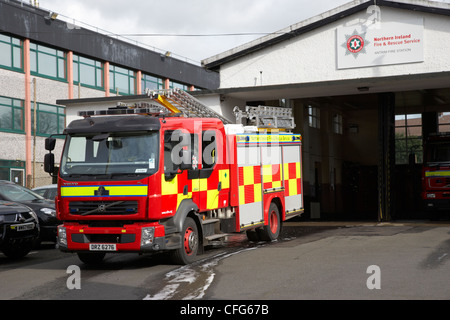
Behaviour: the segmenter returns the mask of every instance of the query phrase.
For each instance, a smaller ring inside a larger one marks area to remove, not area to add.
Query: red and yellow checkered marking
[[[287,163],[283,165],[283,171],[281,170],[282,164],[262,165],[262,180],[261,177],[261,166],[253,166],[239,167],[239,205],[262,201],[262,188],[265,190],[279,189],[283,187],[283,181],[282,176],[284,179],[284,184],[285,196],[297,195],[301,193],[301,177],[300,163]]]
[[[229,201],[228,200],[227,196],[220,196],[221,193],[218,188],[220,182],[221,191],[228,191],[230,187],[230,180],[229,169],[225,169],[221,170],[214,170],[209,178],[200,179],[193,181],[193,193],[198,192],[200,203],[198,204],[200,209],[204,208],[209,210],[214,209],[228,205],[228,201],[224,204],[223,200]]]
[[[181,183],[183,179],[177,174],[173,179],[169,180],[165,179],[164,175],[161,175],[162,184],[161,185],[161,195],[164,201],[170,201],[173,208],[173,204],[176,204],[174,213],[183,199],[192,198],[192,194],[190,186],[188,184],[188,192],[185,196],[184,191],[184,186],[189,182],[185,180],[185,183]]]
[[[171,213],[175,213],[179,206],[182,200],[187,199],[195,198],[195,199],[200,210],[208,210],[215,209],[228,205],[228,194],[230,186],[230,180],[229,169],[222,170],[213,170],[213,171],[210,177],[201,179],[187,179],[187,174],[179,174],[170,180],[166,180],[163,174],[161,178],[161,194],[163,198],[163,203],[165,208],[173,208]],[[221,189],[222,192],[219,191],[219,182]]]
[[[244,167],[239,167],[239,201],[239,205],[262,201],[262,194],[261,171],[261,166],[246,166]]]
[[[281,164],[271,164],[269,165],[263,165],[263,186],[264,190],[271,189],[277,189],[283,187],[282,176]]]
[[[294,195],[301,194],[302,190],[301,189],[301,171],[300,162],[296,162],[294,163],[285,163],[284,165],[284,169],[283,174],[284,172],[285,188],[285,196],[290,196]]]

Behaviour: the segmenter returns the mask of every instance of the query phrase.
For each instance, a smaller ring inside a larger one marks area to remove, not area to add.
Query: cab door
[[[228,206],[229,188],[229,171],[227,165],[223,162],[224,152],[223,135],[221,131],[214,128],[209,128],[201,131],[200,156],[198,177],[199,207],[200,211],[211,210]]]

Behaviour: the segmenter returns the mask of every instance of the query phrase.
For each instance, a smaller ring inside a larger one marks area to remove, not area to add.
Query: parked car
[[[52,185],[48,185],[34,188],[31,190],[33,191],[46,199],[52,200],[54,201],[57,194],[57,184],[50,184]]]
[[[9,181],[0,180],[0,200],[12,201],[20,203],[30,207],[36,214],[39,220],[40,230],[40,234],[38,242],[45,241],[49,241],[56,242],[57,227],[60,221],[56,218],[55,201],[48,200],[29,189]]]
[[[17,203],[6,201],[0,201],[0,250],[7,256],[11,258],[20,258],[26,256],[30,251],[39,234],[39,227],[38,218],[34,211],[27,206]]]

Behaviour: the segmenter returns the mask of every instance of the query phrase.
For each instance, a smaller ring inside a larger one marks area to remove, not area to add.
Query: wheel
[[[187,217],[184,223],[183,227],[181,231],[182,239],[181,247],[172,252],[172,259],[174,263],[184,265],[192,263],[196,258],[199,247],[199,236],[197,226],[195,222],[191,217]]]
[[[88,265],[93,265],[100,264],[103,260],[106,254],[105,252],[79,252],[78,255],[79,259],[84,263]]]
[[[31,242],[26,242],[19,244],[8,246],[3,248],[2,251],[8,258],[15,259],[19,259],[24,257],[31,251],[32,247],[32,242],[30,241]]]
[[[257,242],[261,240],[260,239],[257,231],[255,230],[247,230],[246,233],[246,235],[249,241]]]
[[[279,236],[281,229],[281,223],[279,211],[278,207],[273,201],[270,205],[269,209],[268,218],[268,225],[264,226],[262,229],[258,229],[258,233],[261,240],[267,241],[271,241],[276,240]]]

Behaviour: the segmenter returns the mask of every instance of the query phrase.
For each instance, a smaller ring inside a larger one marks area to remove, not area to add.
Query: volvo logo
[[[107,190],[102,186],[101,186],[96,190],[94,191],[94,195],[97,196],[109,196],[109,191]]]
[[[102,205],[98,205],[98,212],[105,212],[106,210],[106,205],[104,204],[100,204]]]

